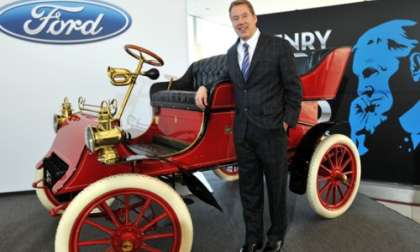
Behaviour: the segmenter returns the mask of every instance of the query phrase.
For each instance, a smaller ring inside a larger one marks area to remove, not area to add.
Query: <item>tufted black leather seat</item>
[[[195,104],[195,91],[175,90],[163,90],[157,92],[151,96],[151,105],[154,107],[178,108],[182,109],[193,110],[200,110]]]
[[[151,85],[150,94],[151,105],[155,108],[163,107],[170,108],[174,108],[201,111],[195,104],[195,93],[199,86],[203,84],[207,86],[210,91],[210,93],[214,85],[223,81],[227,81],[228,77],[226,63],[226,55],[219,55],[202,59],[191,64],[187,71],[180,79],[174,81],[170,87],[168,82],[161,82]],[[303,57],[295,58],[295,62],[298,75],[303,75],[313,70],[332,49],[324,49],[309,52],[307,57]]]
[[[156,108],[162,107],[171,108],[176,108],[200,111],[200,109],[195,104],[195,91],[203,84],[209,87],[212,87],[216,84],[227,80],[226,55],[219,55],[200,60],[192,63],[185,74],[179,79],[174,81],[170,87],[168,82],[161,82],[153,84],[150,90],[150,95],[151,105]]]
[[[316,67],[329,52],[331,52],[331,49],[320,49],[322,50],[317,50],[309,52],[307,57],[301,57],[295,58],[295,63],[298,76],[306,74]]]

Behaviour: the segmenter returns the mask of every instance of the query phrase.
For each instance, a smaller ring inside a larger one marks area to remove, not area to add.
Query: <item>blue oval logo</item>
[[[103,2],[83,0],[67,1],[53,1],[45,0],[43,1],[17,2],[6,6],[0,9],[0,30],[8,35],[21,39],[42,43],[59,44],[68,44],[85,43],[108,39],[124,32],[131,26],[131,18],[127,12],[115,6]]]

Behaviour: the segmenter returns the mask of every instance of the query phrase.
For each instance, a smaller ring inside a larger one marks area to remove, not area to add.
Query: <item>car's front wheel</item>
[[[55,250],[59,252],[100,251],[167,251],[174,252],[191,250],[193,233],[191,217],[183,200],[170,186],[155,178],[147,176],[134,174],[126,174],[107,177],[96,182],[87,187],[74,198],[64,213],[57,228],[55,244]],[[96,209],[100,209],[100,214],[91,214]],[[112,198],[112,205],[108,203]]]

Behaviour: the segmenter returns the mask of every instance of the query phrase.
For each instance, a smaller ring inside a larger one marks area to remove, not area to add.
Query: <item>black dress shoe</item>
[[[268,240],[265,245],[263,252],[278,252],[282,251],[283,244],[283,240],[273,241]]]
[[[241,252],[255,252],[260,249],[262,248],[262,242],[257,242],[255,243],[248,243],[243,246],[240,251]]]

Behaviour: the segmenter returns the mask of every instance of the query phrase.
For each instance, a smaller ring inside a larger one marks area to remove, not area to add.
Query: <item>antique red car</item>
[[[192,64],[181,79],[153,84],[150,90],[153,119],[148,129],[139,136],[133,137],[121,127],[120,120],[137,79],[141,76],[156,79],[160,73],[154,68],[144,71],[144,65],[161,66],[164,62],[158,55],[139,46],[126,45],[125,50],[138,61],[135,71],[122,68],[107,68],[112,85],[129,87],[120,107],[115,100],[102,102],[99,106],[86,104],[84,98],[79,98],[79,112],[74,112],[67,98],[63,103],[60,114],[54,116],[56,136],[51,148],[45,156],[36,166],[36,180],[33,185],[42,204],[52,216],[61,216],[56,235],[55,251],[163,251],[191,251],[193,238],[193,227],[190,214],[185,202],[175,189],[175,183],[183,183],[198,198],[220,209],[214,197],[192,173],[212,169],[224,180],[238,180],[238,169],[234,150],[232,126],[235,114],[235,106],[233,98],[233,86],[225,77],[226,56],[222,55],[204,59]],[[330,50],[315,51],[305,58],[296,60],[300,70],[304,99],[298,125],[289,131],[288,144],[288,155],[291,174],[290,189],[297,193],[306,193],[311,207],[323,217],[334,218],[344,213],[351,205],[357,193],[361,174],[360,160],[357,149],[349,138],[334,131],[336,123],[323,118],[326,110],[318,106],[323,102],[335,99],[351,52],[351,48],[338,48]],[[209,106],[203,111],[196,107],[194,100],[195,91],[201,83],[213,84],[209,97]]]

